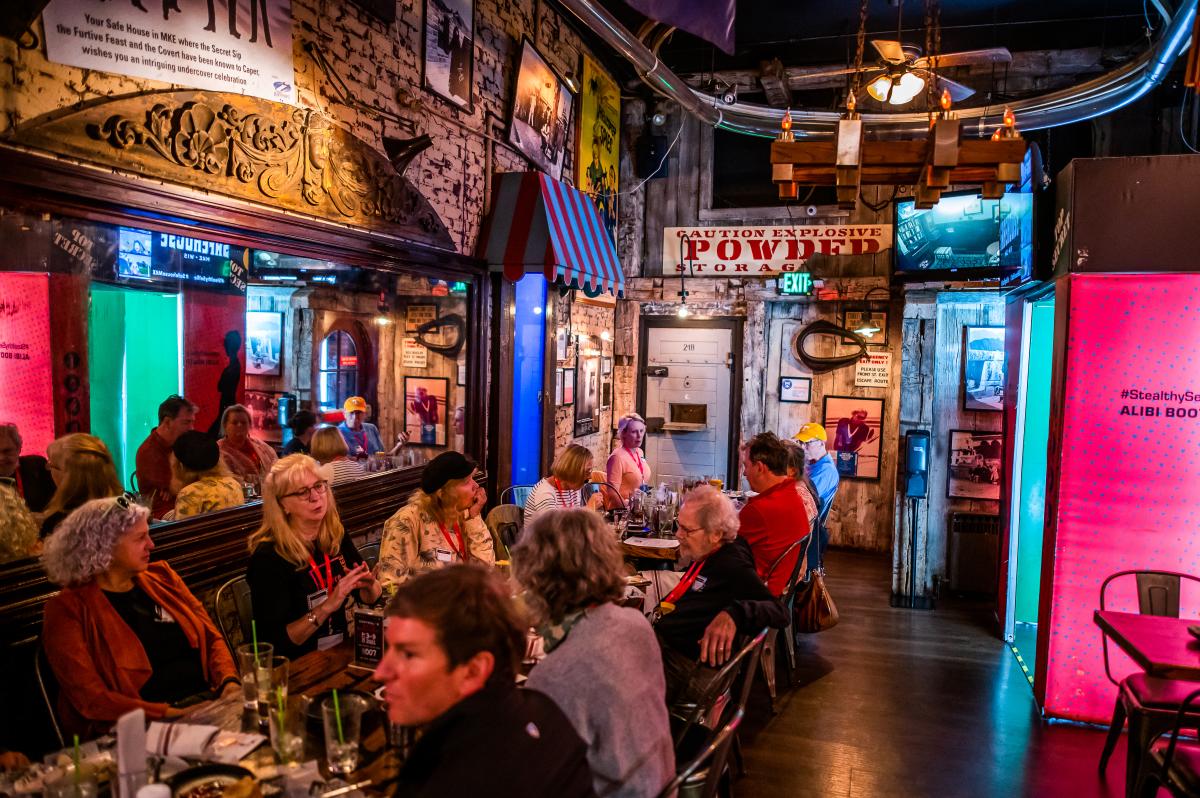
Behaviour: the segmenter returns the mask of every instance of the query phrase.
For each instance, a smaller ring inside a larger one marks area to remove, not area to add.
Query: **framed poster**
[[[561,327],[556,330],[556,357],[559,362],[567,360],[568,354],[568,332],[566,328]]]
[[[601,357],[601,372],[602,376],[606,376],[612,373],[612,357]]]
[[[404,378],[405,414],[405,430],[409,437],[410,444],[414,445],[443,447],[447,445],[447,423],[445,413],[449,390],[449,379],[438,377],[406,377]]]
[[[573,96],[565,82],[561,80],[529,40],[525,39],[522,46],[508,139],[530,162],[556,180],[561,178],[573,101]]]
[[[563,378],[563,392],[561,405],[566,406],[574,404],[575,382],[575,377],[576,369],[572,368],[562,368]]]
[[[253,375],[276,376],[281,375],[283,316],[281,312],[265,311],[246,311],[246,374]]]
[[[405,310],[405,333],[409,335],[416,335],[421,325],[436,320],[438,316],[438,306],[434,304],[418,304],[407,306]]]
[[[843,396],[825,396],[822,418],[824,427],[833,434],[827,445],[842,478],[866,480],[878,480],[880,476],[880,462],[882,445],[882,422],[884,415],[884,399]]]
[[[243,394],[244,398],[243,403],[249,412],[251,420],[251,430],[255,433],[254,437],[269,443],[282,443],[282,428],[279,422],[279,399],[286,394],[282,392],[252,390],[246,389]]]
[[[964,327],[963,372],[963,409],[967,411],[1001,411],[1003,407],[1005,372],[1004,327],[969,327]]]
[[[554,399],[556,406],[560,406],[564,404],[564,368],[557,368],[555,371],[555,390]]]
[[[473,111],[472,97],[473,69],[474,0],[425,0],[424,13],[423,84],[425,88],[456,106],[469,112]]]
[[[616,244],[616,233],[619,161],[620,95],[618,83],[592,59],[585,54],[582,58],[579,116],[576,127],[575,185],[593,199],[605,228]]]
[[[457,379],[456,381],[458,386],[466,386],[467,382],[467,363],[461,360],[457,362]]]
[[[947,495],[951,498],[981,499],[1000,501],[1001,462],[1003,449],[1003,437],[1001,432],[990,432],[951,430],[949,442],[949,461],[947,487]]]
[[[581,353],[577,359],[577,367],[575,372],[574,433],[575,437],[590,434],[599,430],[600,384],[600,354],[588,355]]]
[[[779,402],[809,404],[811,400],[811,378],[803,377],[780,377],[779,396]]]
[[[888,315],[885,310],[847,309],[842,312],[841,326],[845,329],[855,332],[859,335],[871,346],[883,346],[887,345]]]

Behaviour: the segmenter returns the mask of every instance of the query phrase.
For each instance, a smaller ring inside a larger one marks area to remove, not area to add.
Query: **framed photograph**
[[[467,382],[467,365],[465,361],[459,361],[457,364],[457,377],[456,381],[457,385],[461,387],[466,386]]]
[[[522,47],[509,132],[509,141],[538,168],[556,180],[561,178],[573,101],[573,96],[565,82],[561,80],[529,40],[525,38]]]
[[[566,406],[574,404],[575,384],[575,377],[576,369],[572,368],[562,368],[563,382],[563,388],[561,405]]]
[[[246,389],[244,393],[243,403],[249,412],[251,419],[251,429],[255,437],[269,443],[282,443],[283,429],[279,422],[279,400],[285,393],[280,392],[252,390]]]
[[[282,374],[283,313],[268,311],[246,311],[246,373],[250,375],[277,376]]]
[[[600,354],[588,355],[581,353],[577,358],[577,367],[575,371],[574,434],[576,438],[599,430],[600,382]]]
[[[557,407],[564,404],[564,368],[557,368],[555,371],[555,389],[554,400]]]
[[[405,413],[405,430],[412,445],[443,447],[447,445],[447,425],[446,412],[449,389],[449,379],[438,377],[413,377],[405,376],[404,381]]]
[[[405,334],[410,335],[416,335],[421,325],[436,320],[438,316],[438,306],[434,304],[418,304],[407,306],[405,310]]]
[[[472,97],[473,71],[474,0],[425,0],[424,11],[423,86],[454,105],[469,112],[473,110]]]
[[[844,310],[842,314],[841,326],[845,329],[853,331],[860,335],[870,346],[883,346],[887,344],[888,315],[886,310],[880,310],[860,308]]]
[[[615,245],[618,193],[620,114],[620,92],[618,83],[596,62],[584,54],[582,58],[579,117],[576,126],[575,186],[590,196],[595,203],[601,220]]]
[[[1003,437],[1001,432],[990,432],[951,430],[949,442],[949,462],[947,488],[948,497],[999,501],[1000,497],[1001,461],[1003,449]]]
[[[602,376],[606,376],[612,373],[612,357],[601,357],[601,372]]]
[[[568,332],[566,328],[559,327],[556,331],[556,359],[561,362],[566,360],[568,356]]]
[[[1003,405],[1006,366],[1005,361],[1004,338],[1004,327],[968,327],[964,327],[963,373],[963,409],[967,411],[1002,411]]]
[[[843,396],[825,396],[822,416],[823,424],[830,435],[827,447],[834,460],[840,476],[845,479],[878,480],[880,476],[880,464],[882,445],[882,423],[884,416],[884,399]]]
[[[601,385],[600,407],[601,411],[609,409],[612,404],[612,382],[611,377],[603,377]]]
[[[809,404],[811,400],[811,378],[803,377],[780,377],[779,393],[779,402]]]

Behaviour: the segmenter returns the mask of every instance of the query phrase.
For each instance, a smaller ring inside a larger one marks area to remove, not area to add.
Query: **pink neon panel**
[[[1069,330],[1051,610],[1040,631],[1049,634],[1045,710],[1051,716],[1106,723],[1110,719],[1117,690],[1105,677],[1101,633],[1092,620],[1103,578],[1118,570],[1152,568],[1200,574],[1200,345],[1200,274],[1076,275],[1070,278]],[[1109,592],[1109,609],[1137,612],[1135,587],[1131,581]],[[1200,618],[1200,591],[1183,586],[1181,616]],[[1122,397],[1125,391],[1192,393],[1191,401]],[[1110,643],[1113,675],[1119,680],[1137,667]],[[1122,408],[1139,409],[1155,408],[1161,415],[1122,415]],[[1183,408],[1188,417],[1167,417],[1167,408]]]
[[[50,403],[53,391],[50,312],[49,307],[49,278],[47,274],[0,273],[0,422],[16,423],[23,439],[22,454],[45,454],[46,447],[54,438],[54,410]]]

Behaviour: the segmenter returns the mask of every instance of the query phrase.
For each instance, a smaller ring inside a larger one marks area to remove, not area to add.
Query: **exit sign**
[[[813,291],[813,284],[812,275],[807,272],[785,272],[779,276],[777,284],[779,295],[797,295],[810,296]]]

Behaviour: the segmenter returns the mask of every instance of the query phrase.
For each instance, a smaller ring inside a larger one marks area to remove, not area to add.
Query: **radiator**
[[[997,586],[997,566],[1000,525],[999,516],[969,513],[951,513],[949,552],[949,571],[950,589],[955,592],[963,593],[994,594]]]

